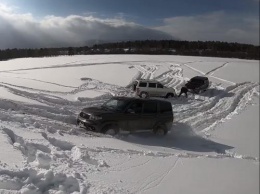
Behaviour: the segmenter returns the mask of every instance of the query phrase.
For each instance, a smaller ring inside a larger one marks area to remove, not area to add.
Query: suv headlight
[[[103,118],[100,116],[90,115],[89,119],[92,120],[101,120]]]

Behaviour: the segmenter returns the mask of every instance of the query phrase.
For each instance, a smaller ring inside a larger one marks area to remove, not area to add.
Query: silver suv
[[[133,84],[133,91],[137,94],[135,95],[142,97],[140,98],[157,97],[163,97],[167,98],[176,96],[176,94],[175,89],[166,87],[159,82],[155,80],[135,80]]]

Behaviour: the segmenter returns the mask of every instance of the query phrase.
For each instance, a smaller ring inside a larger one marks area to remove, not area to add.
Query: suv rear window
[[[156,83],[149,83],[149,87],[152,88],[156,88]]]
[[[157,88],[163,88],[163,85],[159,83],[157,84]]]
[[[147,85],[147,83],[145,82],[140,82],[139,85],[139,87],[146,87]]]
[[[171,112],[172,110],[172,108],[170,104],[166,102],[160,102],[160,113],[162,113]]]
[[[154,101],[150,102],[145,102],[144,105],[143,113],[146,114],[152,114],[157,113],[157,102],[152,102]]]
[[[204,80],[198,79],[191,79],[190,81],[193,83],[203,84],[204,82]]]

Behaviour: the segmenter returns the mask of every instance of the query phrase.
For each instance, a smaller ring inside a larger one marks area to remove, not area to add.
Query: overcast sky
[[[124,41],[128,40],[167,39],[213,41],[218,41],[235,42],[259,45],[259,0],[151,0],[0,0],[0,49],[13,48],[32,48],[49,47],[72,46],[84,46],[90,41]]]

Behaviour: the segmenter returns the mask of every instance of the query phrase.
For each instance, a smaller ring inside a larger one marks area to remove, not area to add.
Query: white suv
[[[165,97],[167,98],[176,96],[176,93],[174,89],[173,88],[169,88],[165,86],[164,86],[159,82],[155,80],[135,80],[133,84],[133,90],[135,91],[136,95],[142,97],[140,98],[155,97]]]

